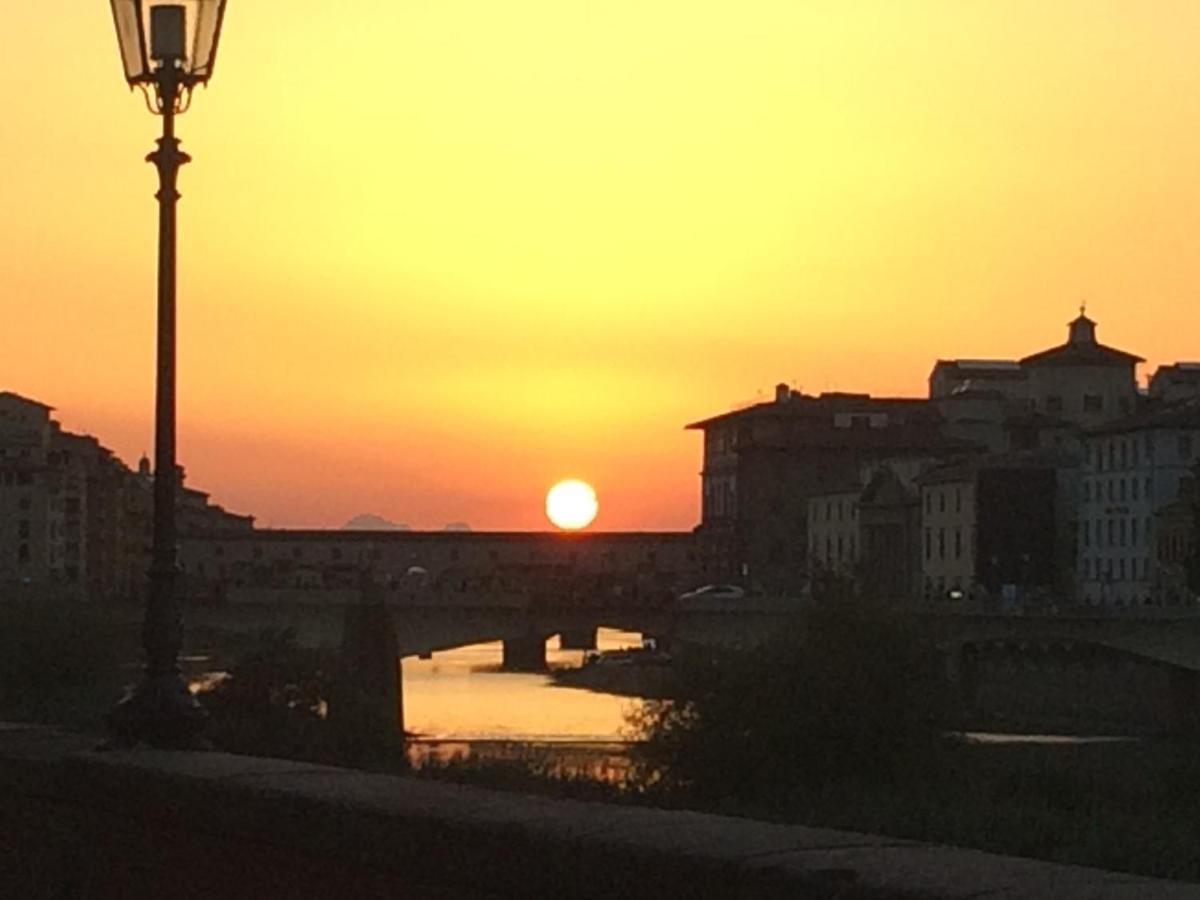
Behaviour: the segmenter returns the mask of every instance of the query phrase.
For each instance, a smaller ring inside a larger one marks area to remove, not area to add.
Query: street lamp
[[[175,350],[176,214],[178,169],[191,158],[180,150],[174,131],[174,116],[187,110],[194,86],[205,84],[212,75],[226,0],[111,0],[125,76],[129,84],[141,88],[151,111],[162,117],[163,126],[157,149],[145,158],[159,170],[159,227],[153,543],[149,593],[142,633],[146,659],[144,678],[132,695],[117,705],[109,720],[119,744],[143,742],[156,746],[175,747],[193,744],[203,726],[205,714],[184,683],[177,663],[182,641],[182,627],[177,598],[176,498],[179,478],[175,450]]]

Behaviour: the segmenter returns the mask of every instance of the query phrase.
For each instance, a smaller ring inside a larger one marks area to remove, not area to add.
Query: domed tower
[[[1068,324],[1068,341],[1062,345],[1028,356],[1020,361],[1021,368],[1028,373],[1031,399],[1036,412],[1083,426],[1097,425],[1135,412],[1137,401],[1136,365],[1145,361],[1139,356],[1100,344],[1096,338],[1097,323],[1087,317],[1085,309],[1081,308],[1079,316]]]

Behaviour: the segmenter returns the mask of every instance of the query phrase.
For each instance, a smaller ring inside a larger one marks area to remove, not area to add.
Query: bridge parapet
[[[706,896],[764,898],[836,896],[845,900],[930,900],[983,895],[1000,900],[1051,896],[1064,900],[1194,899],[1195,886],[883,837],[698,814],[540,798],[271,759],[158,751],[98,754],[89,750],[96,739],[33,728],[0,725],[0,881],[10,896],[34,899],[68,896],[218,896],[233,899],[285,896],[299,900],[345,896],[457,898],[560,896],[592,900]]]

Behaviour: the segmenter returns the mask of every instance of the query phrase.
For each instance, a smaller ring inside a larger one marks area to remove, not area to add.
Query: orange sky
[[[231,0],[215,79],[178,125],[194,163],[182,172],[180,218],[180,445],[191,483],[267,525],[334,526],[365,510],[427,529],[462,519],[477,528],[544,528],[543,492],[555,478],[574,474],[597,485],[601,529],[692,527],[698,515],[699,437],[680,428],[788,380],[803,388],[920,394],[936,356],[1019,356],[1058,342],[1083,297],[1105,341],[1160,362],[1199,357],[1200,68],[1194,63],[1200,4],[1059,0],[856,2],[625,0],[443,0],[265,3]],[[93,432],[131,463],[152,442],[155,173],[139,159],[153,147],[157,124],[124,86],[107,1],[7,9],[0,53],[0,305],[0,386],[55,404],[66,427]]]

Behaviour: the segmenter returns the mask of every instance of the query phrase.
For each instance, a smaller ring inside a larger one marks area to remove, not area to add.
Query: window
[[[1115,546],[1115,535],[1116,531],[1115,526],[1115,520],[1109,519],[1107,522],[1107,538],[1109,546]]]
[[[29,545],[23,543],[19,545],[18,552],[18,563],[28,563],[30,559]]]
[[[939,548],[939,559],[944,560],[946,557],[946,537],[944,528],[940,528],[938,540]]]
[[[941,489],[938,493],[939,497],[939,512],[943,514],[946,510],[946,502],[945,489]]]
[[[1193,454],[1193,443],[1191,435],[1186,434],[1178,436],[1178,453],[1180,461],[1186,463],[1190,462]]]
[[[1127,531],[1125,518],[1121,518],[1119,521],[1119,546],[1126,546],[1126,541]]]
[[[1084,502],[1090,502],[1092,498],[1091,482],[1088,480],[1083,481],[1083,486]]]
[[[255,546],[252,551],[252,555],[254,559],[261,559],[263,555],[263,549],[259,546]]]
[[[28,511],[31,507],[31,500],[29,496],[23,496],[19,499],[18,506],[21,511]]]
[[[1121,469],[1126,469],[1128,462],[1128,446],[1126,441],[1122,441],[1119,446],[1119,464]]]
[[[1126,479],[1122,478],[1119,483],[1119,501],[1124,502],[1126,499]]]
[[[18,537],[23,540],[27,540],[30,536],[30,522],[27,520],[21,520],[18,524]]]
[[[1115,479],[1109,479],[1107,486],[1108,502],[1115,502]]]
[[[1086,412],[1103,412],[1103,397],[1099,395],[1085,394],[1083,397],[1083,410]]]
[[[1139,536],[1139,520],[1133,517],[1130,521],[1131,544],[1134,546],[1138,546]]]
[[[961,529],[956,528],[954,538],[954,547],[955,559],[961,559],[962,553],[962,538]]]
[[[955,509],[956,513],[962,513],[962,491],[961,487],[956,488],[955,504],[956,508]]]
[[[1063,399],[1059,396],[1049,396],[1046,401],[1046,408],[1048,413],[1061,413],[1063,408]]]
[[[1139,498],[1139,482],[1137,478],[1130,479],[1130,487],[1131,499],[1136,502]]]
[[[931,529],[927,527],[925,530],[925,560],[932,560],[932,534]]]
[[[1090,521],[1086,521],[1083,523],[1082,536],[1082,547],[1090,547],[1091,525]]]

